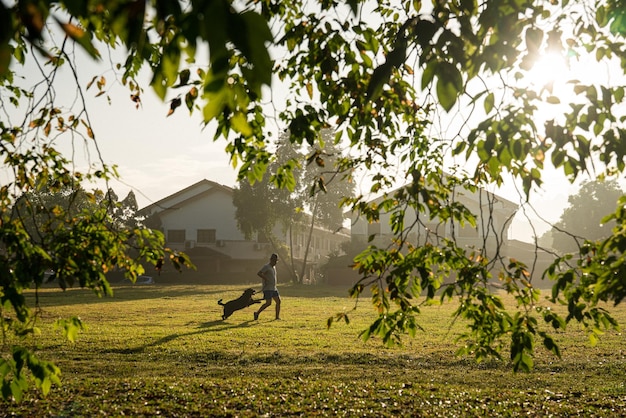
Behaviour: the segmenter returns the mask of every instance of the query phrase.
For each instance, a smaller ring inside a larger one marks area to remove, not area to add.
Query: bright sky
[[[231,167],[224,149],[226,141],[212,142],[214,131],[210,126],[203,130],[198,112],[191,117],[185,106],[179,107],[173,116],[166,117],[170,103],[160,101],[149,88],[145,88],[141,107],[136,109],[127,89],[115,83],[113,73],[104,73],[112,102],[110,106],[104,96],[94,98],[97,91],[93,86],[87,95],[88,108],[101,155],[106,164],[117,164],[121,180],[109,184],[122,199],[132,188],[141,208],[203,179],[207,179],[229,186],[235,186],[236,170]],[[553,222],[557,221],[566,205],[568,196],[577,191],[577,187],[569,184],[562,175],[548,171],[544,175],[544,188],[536,193],[532,201],[533,206],[544,219]],[[535,234],[539,236],[550,228],[529,208],[525,211],[520,211],[513,223],[510,237],[530,242]],[[583,80],[592,76],[598,76],[599,70],[584,63],[572,62],[573,66],[569,69],[558,67],[558,63],[551,61],[540,65],[536,82],[544,83],[543,78],[556,75],[555,80],[565,80],[564,73]],[[98,66],[87,59],[80,59],[80,74],[83,87],[95,75],[99,75],[108,68],[108,63]],[[510,183],[506,188],[492,191],[510,200],[520,204],[519,191]],[[94,148],[90,147],[89,155],[83,150],[82,140],[73,142],[78,159],[89,156],[93,161],[95,157]],[[37,79],[36,69],[31,66],[20,72],[26,85]],[[70,104],[76,96],[75,91],[60,91],[57,86],[57,95]],[[58,86],[73,86],[69,70],[65,69],[61,75],[67,78],[59,80]],[[61,149],[71,153],[72,148],[68,139],[62,137],[56,145]],[[280,91],[275,91],[275,101],[280,103]],[[533,232],[525,215],[529,216],[535,228]]]
[[[577,80],[585,84],[605,83],[609,85],[626,85],[626,79],[615,62],[610,65],[605,63],[600,64],[590,57],[566,57],[549,54],[535,64],[526,82],[535,89],[550,85],[552,86],[552,95],[560,99],[561,104],[546,104],[538,113],[535,122],[539,127],[546,121],[563,115],[570,108],[569,103],[580,102],[581,98],[573,93],[570,81]],[[532,192],[530,204],[526,204],[521,187],[517,189],[512,181],[499,189],[489,190],[522,206],[514,220],[510,231],[511,237],[532,243],[534,235],[540,236],[551,228],[547,222],[557,222],[568,204],[568,196],[577,193],[583,180],[582,178],[571,184],[562,172],[552,169],[547,162],[542,175],[543,184],[542,189]],[[622,177],[619,182],[626,190],[626,182]]]
[[[145,206],[205,178],[227,186],[234,186],[236,178],[236,170],[229,164],[228,157],[224,150],[226,141],[212,142],[214,131],[210,128],[202,129],[201,119],[196,113],[190,117],[187,108],[181,107],[170,117],[166,117],[170,104],[162,102],[150,91],[146,90],[143,100],[143,105],[138,109],[125,97],[116,100],[116,104],[112,106],[98,104],[96,116],[93,120],[104,160],[108,163],[118,165],[120,175],[125,184],[112,185],[120,197],[133,187],[140,207]]]
[[[95,64],[89,58],[80,57],[79,73],[83,87],[96,75],[104,75],[107,81],[107,94],[95,98],[98,91],[94,85],[86,93],[87,107],[101,156],[105,163],[118,166],[121,181],[113,181],[110,185],[121,199],[132,189],[135,193],[140,207],[145,206],[203,179],[207,179],[233,187],[236,179],[236,172],[230,165],[224,149],[226,141],[212,142],[214,131],[210,128],[202,129],[201,119],[197,109],[191,117],[185,106],[181,106],[172,116],[166,117],[169,109],[169,102],[163,102],[153,93],[150,87],[145,88],[142,98],[142,104],[138,109],[130,99],[130,91],[116,81],[112,72],[104,72],[109,67],[108,63]],[[66,135],[55,140],[55,147],[69,154],[74,151],[79,168],[84,169],[88,160],[97,161],[97,153],[93,145],[81,138],[72,140]],[[57,102],[64,103],[66,110],[77,97],[70,71],[64,68],[58,76],[56,84]],[[18,74],[23,76],[22,85],[29,86],[41,78],[35,66],[30,64]],[[111,97],[111,104],[108,103],[107,96]]]

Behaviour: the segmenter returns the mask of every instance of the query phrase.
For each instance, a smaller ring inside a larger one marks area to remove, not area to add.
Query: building
[[[454,202],[462,204],[476,217],[476,227],[471,226],[468,222],[462,225],[457,221],[448,220],[444,222],[436,217],[431,220],[428,213],[406,210],[404,221],[404,226],[414,225],[405,238],[414,245],[421,246],[427,243],[438,245],[445,239],[453,239],[457,246],[464,249],[469,253],[479,254],[492,260],[499,258],[506,264],[511,258],[525,263],[534,276],[538,276],[553,258],[549,253],[536,249],[530,252],[532,245],[510,239],[510,231],[511,222],[518,209],[517,204],[478,187],[474,192],[463,189],[455,191],[453,195]],[[390,245],[395,236],[392,230],[391,220],[398,208],[380,214],[380,219],[376,222],[369,222],[363,217],[353,213],[351,235],[353,241],[367,243],[370,238],[369,244],[384,248]],[[341,273],[336,271],[330,281],[337,283],[353,283],[360,278],[354,273],[345,270]],[[379,197],[369,202],[375,204],[380,204],[385,197]],[[493,269],[494,273],[502,267],[502,263],[498,263]],[[394,196],[394,190],[387,197]],[[538,280],[540,277],[532,277]]]
[[[304,281],[313,281],[318,267],[331,252],[338,251],[341,242],[349,240],[349,235],[343,231],[338,233],[315,227],[311,235],[311,242],[307,252],[306,248],[309,228],[295,224],[288,232],[277,228],[274,232],[282,244],[277,248],[261,236],[248,241],[238,228],[235,216],[236,208],[233,202],[233,188],[204,179],[140,210],[140,214],[146,218],[146,223],[151,227],[160,229],[164,233],[167,247],[186,252],[197,267],[197,271],[184,273],[186,277],[192,276],[198,281],[210,283],[237,283],[258,282],[257,271],[268,260],[271,253],[276,252],[284,262],[278,264],[279,274],[283,281],[301,271],[305,255],[307,259]],[[294,265],[288,262],[290,253],[293,257]]]
[[[477,224],[475,228],[467,223],[461,225],[458,221],[444,222],[437,218],[430,220],[429,213],[405,212],[404,225],[415,225],[408,238],[413,244],[423,245],[427,242],[434,243],[441,238],[454,238],[458,246],[465,248],[495,250],[506,246],[508,242],[508,231],[510,223],[518,208],[516,204],[482,189],[478,189],[473,193],[463,190],[454,194],[455,201],[465,206],[476,216]],[[385,213],[381,213],[379,221],[371,223],[362,217],[353,216],[351,234],[353,239],[367,240],[369,236],[374,236],[373,244],[380,246],[385,246],[390,243],[393,237],[390,220],[393,215],[394,211],[390,211]],[[384,198],[380,197],[369,202],[379,204]],[[393,197],[394,192],[388,194]]]

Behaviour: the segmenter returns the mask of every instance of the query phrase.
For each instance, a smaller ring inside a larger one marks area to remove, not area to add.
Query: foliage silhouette
[[[3,107],[24,105],[25,117],[17,122],[0,119],[2,157],[13,174],[12,182],[0,189],[2,259],[1,286],[3,329],[20,336],[33,332],[33,316],[21,296],[22,289],[41,283],[46,269],[52,268],[103,294],[111,293],[103,273],[117,265],[134,276],[142,272],[135,259],[128,257],[130,247],[155,264],[164,255],[162,235],[144,228],[111,232],[106,208],[66,219],[65,236],[50,248],[32,244],[22,222],[9,218],[17,198],[41,184],[54,184],[57,188],[116,176],[115,168],[102,163],[83,174],[76,171],[71,161],[54,149],[51,136],[69,134],[88,142],[97,140],[83,99],[87,88],[106,96],[106,77],[97,75],[86,87],[80,86],[70,49],[76,44],[96,60],[108,49],[126,46],[126,60],[113,67],[129,90],[132,101],[140,105],[145,85],[138,75],[143,67],[151,72],[150,87],[163,99],[168,92],[180,92],[170,102],[170,115],[183,106],[216,126],[214,139],[225,138],[231,161],[251,184],[261,180],[272,159],[263,90],[276,78],[290,90],[277,116],[284,125],[293,144],[319,145],[322,129],[333,128],[336,142],[351,148],[337,168],[343,174],[365,176],[371,185],[366,192],[342,203],[373,223],[392,212],[394,243],[385,249],[371,246],[354,260],[363,279],[351,290],[355,298],[369,288],[380,317],[365,332],[363,337],[378,336],[388,343],[398,342],[403,333],[415,334],[421,303],[459,301],[458,316],[469,320],[466,352],[481,361],[508,350],[513,370],[530,370],[537,341],[557,356],[560,350],[549,333],[573,320],[580,322],[592,340],[616,323],[598,301],[620,303],[626,294],[624,282],[624,196],[606,221],[616,223],[610,238],[581,244],[580,251],[560,257],[544,274],[554,281],[552,300],[569,306],[566,318],[535,306],[539,295],[532,285],[527,267],[513,259],[489,260],[458,245],[452,236],[415,248],[406,239],[415,226],[403,223],[409,211],[443,223],[476,224],[477,219],[454,197],[480,187],[501,186],[509,176],[518,181],[527,199],[542,184],[544,168],[554,167],[573,181],[586,175],[604,177],[622,173],[626,167],[623,118],[624,85],[619,84],[626,68],[623,2],[586,0],[559,3],[538,1],[382,2],[351,0],[345,2],[217,1],[187,3],[165,0],[138,1],[38,2],[19,0],[8,5],[0,2],[0,87]],[[566,80],[571,99],[556,94],[553,83],[534,87],[524,81],[540,56],[551,53],[608,64],[614,72],[609,80]],[[27,385],[25,366],[45,394],[58,374],[55,368],[39,365],[30,351],[20,349],[2,358],[3,396],[20,398]],[[54,84],[56,72],[63,67],[73,70],[80,104],[76,112],[56,106]],[[46,93],[20,88],[15,77],[27,57],[50,64],[39,66]],[[434,131],[441,111],[456,111],[463,123],[452,136]],[[518,301],[516,309],[506,310],[490,285],[494,280]],[[553,117],[544,118],[545,106],[559,106],[564,99],[570,102]],[[62,32],[60,43],[45,42],[54,30]],[[184,255],[172,253],[169,259],[176,264],[186,264]],[[458,159],[467,172],[449,166],[449,157]],[[383,204],[371,205],[370,194],[384,195]],[[196,62],[201,49],[208,52],[208,64]],[[444,282],[454,272],[454,283]],[[494,277],[493,266],[502,267]]]

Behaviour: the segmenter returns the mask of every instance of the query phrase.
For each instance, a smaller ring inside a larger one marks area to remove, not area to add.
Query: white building
[[[508,233],[511,221],[518,208],[516,204],[482,189],[478,189],[473,193],[465,191],[455,193],[454,197],[455,201],[465,206],[476,216],[477,224],[475,228],[466,222],[462,227],[458,221],[450,222],[443,222],[437,218],[430,220],[428,213],[418,213],[407,209],[404,220],[406,226],[416,224],[409,236],[409,240],[415,245],[422,245],[428,242],[435,243],[438,238],[453,238],[459,247],[480,249],[484,247],[488,250],[505,247],[508,242]],[[362,217],[353,216],[351,234],[353,239],[367,240],[369,236],[375,236],[373,243],[379,246],[383,246],[391,242],[393,236],[390,220],[395,210],[380,214],[380,221],[371,223]],[[370,202],[378,204],[382,201],[384,197],[380,197]],[[388,195],[393,197],[393,192]]]
[[[208,180],[202,180],[142,209],[140,213],[146,217],[146,222],[149,226],[158,228],[165,234],[166,246],[175,250],[185,251],[197,267],[197,272],[185,272],[208,282],[255,282],[259,280],[256,273],[273,252],[279,253],[282,263],[277,264],[280,276],[285,280],[295,272],[299,273],[304,259],[309,228],[299,227],[293,228],[289,238],[288,231],[276,230],[275,234],[283,244],[276,248],[260,236],[253,240],[247,240],[238,228],[235,216],[236,208],[233,202],[233,189]],[[318,266],[325,261],[328,254],[339,249],[340,243],[350,239],[347,233],[337,233],[316,227],[313,231],[307,257],[307,268],[303,280],[312,280]],[[290,253],[293,257],[295,264],[288,263]]]
[[[536,249],[533,245],[510,239],[510,230],[511,222],[518,209],[518,205],[506,199],[479,188],[474,192],[463,190],[455,191],[453,197],[454,201],[463,205],[476,217],[476,228],[466,222],[463,226],[457,221],[448,220],[444,222],[436,217],[430,221],[428,213],[418,213],[407,209],[404,220],[404,226],[414,225],[406,239],[413,245],[420,246],[429,243],[436,245],[443,239],[452,239],[458,247],[490,259],[501,258],[505,266],[511,258],[526,264],[536,280],[540,279],[540,274],[546,268],[553,258],[549,253]],[[382,213],[378,222],[369,222],[364,217],[355,215],[352,219],[351,237],[353,241],[368,242],[369,237],[375,237],[370,243],[384,249],[393,242],[394,236],[390,221],[399,207]],[[348,283],[354,283],[358,278],[354,274],[344,273]],[[385,197],[374,199],[369,203],[380,204]],[[494,266],[494,271],[502,267],[502,262]],[[331,281],[342,281],[340,277],[332,277]],[[393,191],[386,196],[394,196]]]

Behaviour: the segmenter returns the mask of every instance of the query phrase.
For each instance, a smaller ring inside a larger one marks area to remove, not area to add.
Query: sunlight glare
[[[608,81],[606,72],[592,57],[575,54],[548,52],[536,61],[532,68],[526,72],[521,80],[525,89],[532,91],[541,98],[541,113],[545,120],[564,117],[564,113],[570,109],[571,104],[585,100],[585,96],[576,93],[576,85],[595,85],[599,83]]]
[[[571,78],[571,69],[567,60],[563,55],[555,53],[548,53],[535,63],[533,67],[528,73],[526,78],[529,82],[529,86],[538,90],[547,89],[550,91],[553,89],[554,85]]]

